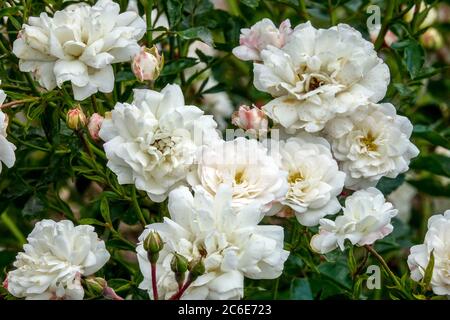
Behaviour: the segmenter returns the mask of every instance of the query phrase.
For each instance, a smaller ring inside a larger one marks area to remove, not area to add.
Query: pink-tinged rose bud
[[[419,39],[421,43],[425,48],[430,49],[437,50],[441,48],[443,44],[443,40],[441,35],[437,29],[433,28],[428,28],[425,33],[422,34]]]
[[[262,133],[267,132],[268,128],[268,120],[266,115],[261,109],[254,106],[250,107],[246,105],[243,105],[239,107],[238,111],[235,111],[232,116],[232,123],[236,126],[242,129],[249,131],[249,130],[253,131],[258,134],[258,135]]]
[[[89,118],[88,129],[90,135],[93,140],[97,141],[100,139],[99,134],[100,129],[103,121],[104,119],[102,116],[97,113],[95,113]]]
[[[393,43],[397,42],[398,41],[398,37],[390,30],[388,30],[384,38],[384,45],[388,47],[391,47]],[[378,36],[380,29],[376,29],[371,31],[370,32],[370,36],[372,43],[376,43],[375,42],[378,37]]]
[[[86,125],[87,121],[87,119],[83,111],[80,106],[77,107],[72,109],[68,111],[66,118],[66,122],[68,127],[73,130],[78,130]]]
[[[250,60],[257,61],[261,60],[260,52],[265,49],[270,45],[280,48],[284,46],[287,40],[287,38],[292,31],[289,19],[282,22],[279,28],[276,28],[275,24],[269,19],[265,18],[254,25],[249,29],[247,28],[241,29],[240,42],[240,46],[233,49],[233,54],[238,58],[245,61]]]
[[[156,46],[153,46],[151,49],[142,46],[140,51],[134,58],[132,64],[132,70],[135,75],[139,81],[146,81],[155,80],[159,75],[164,63],[164,59],[162,55],[160,55]]]

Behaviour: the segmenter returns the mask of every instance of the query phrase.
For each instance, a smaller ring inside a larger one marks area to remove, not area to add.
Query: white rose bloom
[[[431,216],[428,221],[428,230],[425,236],[424,243],[411,247],[410,254],[407,261],[411,272],[411,278],[415,281],[419,281],[424,277],[425,271],[428,265],[431,252],[433,252],[435,261],[431,281],[431,286],[434,293],[438,295],[450,295],[450,210],[446,210],[444,214],[436,215]]]
[[[345,187],[355,190],[375,186],[380,178],[384,176],[394,178],[399,174],[408,171],[410,159],[419,155],[419,149],[409,141],[413,127],[408,118],[397,115],[395,107],[387,102],[382,104],[369,104],[361,107],[355,112],[345,117],[338,117],[328,124],[326,130],[335,157],[338,161],[343,171],[347,174]]]
[[[240,45],[232,50],[233,54],[238,58],[245,61],[250,60],[259,61],[262,59],[260,54],[262,50],[267,48],[270,45],[279,48],[284,47],[289,35],[292,31],[289,19],[282,22],[278,29],[270,19],[264,18],[250,28],[241,29],[240,41]]]
[[[389,69],[377,55],[372,44],[364,39],[358,31],[345,24],[340,24],[329,29],[316,29],[308,22],[298,25],[289,36],[286,44],[280,49],[274,46],[269,46],[261,52],[262,63],[254,63],[254,84],[257,89],[269,93],[276,98],[264,106],[263,110],[277,123],[288,129],[303,129],[309,132],[316,132],[321,130],[327,122],[339,114],[353,111],[360,105],[381,100],[385,95],[390,78]]]
[[[336,217],[335,221],[323,218],[320,221],[319,233],[313,236],[311,240],[311,246],[314,251],[324,254],[329,252],[338,247],[344,252],[345,239],[348,239],[352,244],[361,246],[373,244],[377,240],[382,239],[393,231],[393,227],[390,220],[397,214],[397,210],[393,208],[392,203],[386,202],[382,193],[377,189],[372,187],[365,190],[357,191],[346,199],[343,214]]]
[[[23,29],[14,43],[13,52],[19,59],[20,70],[24,72],[32,72],[42,86],[51,91],[57,86],[61,88],[64,82],[71,81],[75,100],[83,100],[98,91],[107,93],[112,92],[114,85],[114,76],[111,64],[128,61],[139,51],[138,40],[144,35],[146,28],[145,22],[134,12],[129,11],[121,14],[119,5],[109,0],[99,0],[93,7],[83,4],[72,5],[61,11],[56,11],[53,18],[42,12],[40,17],[30,17],[27,24],[23,24]]]
[[[199,185],[212,195],[216,194],[220,185],[224,182],[233,186],[233,197],[232,206],[237,209],[256,201],[264,205],[263,211],[268,214],[276,214],[270,211],[273,203],[281,200],[286,193],[288,188],[287,179],[287,172],[280,169],[273,158],[269,155],[266,148],[259,142],[253,139],[249,140],[241,137],[231,141],[220,141],[210,147],[204,148],[199,162],[191,171],[188,176],[188,182],[193,186]]]
[[[288,172],[287,180],[289,185],[289,189],[281,203],[288,206],[294,210],[297,218],[302,225],[309,226],[313,226],[319,224],[319,219],[325,216],[337,213],[341,208],[337,197],[341,192],[344,186],[345,174],[339,170],[337,162],[333,159],[328,142],[324,138],[316,137],[306,133],[290,138],[285,141],[280,141],[270,140],[274,158],[278,154],[278,160],[280,168]]]
[[[7,131],[8,121],[7,115],[3,113],[0,109],[0,174],[2,171],[2,163],[6,165],[9,169],[13,166],[16,160],[14,151],[16,150],[15,145],[10,142],[6,139],[7,135]],[[0,108],[6,98],[6,95],[3,90],[0,90]]]
[[[232,209],[232,190],[230,186],[223,184],[217,189],[217,193],[214,198],[202,188],[195,188],[195,198],[185,186],[180,187],[170,193],[168,206],[171,218],[164,218],[164,223],[155,223],[148,226],[139,238],[140,242],[137,248],[139,265],[144,278],[139,287],[148,291],[152,297],[150,265],[142,243],[151,230],[157,230],[164,242],[164,248],[159,254],[159,259],[157,263],[157,277],[158,293],[162,298],[167,299],[177,292],[178,287],[170,267],[173,252],[177,252],[189,260],[200,258],[202,252],[206,272],[195,280],[188,288],[181,298],[201,300],[206,299],[239,299],[243,297],[244,277],[255,279],[273,279],[280,276],[289,252],[283,249],[284,232],[282,227],[271,225],[258,225],[264,216],[260,209],[260,204],[256,203],[244,207],[239,212]]]
[[[28,243],[24,245],[24,251],[18,254],[14,263],[15,270],[8,273],[7,280],[7,289],[13,296],[29,299],[45,300],[52,299],[70,299],[79,300],[83,299],[84,293],[79,277],[92,275],[104,266],[111,256],[105,248],[105,243],[99,239],[92,226],[84,225],[74,226],[72,222],[68,220],[57,222],[50,220],[43,220],[37,223],[27,239]]]
[[[185,106],[183,95],[179,85],[167,85],[160,93],[152,90],[134,90],[134,99],[132,103],[117,103],[110,116],[103,121],[99,135],[105,142],[104,147],[108,161],[107,165],[118,177],[119,184],[135,184],[137,189],[145,191],[153,201],[160,202],[165,200],[169,191],[184,182],[188,170],[194,163],[199,148],[203,145],[219,139],[218,135],[215,130],[216,124],[211,116],[206,116],[197,106]]]

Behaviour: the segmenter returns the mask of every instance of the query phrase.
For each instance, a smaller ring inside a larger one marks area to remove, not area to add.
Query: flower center
[[[376,138],[373,136],[371,132],[370,131],[367,135],[361,138],[360,139],[360,143],[365,147],[367,151],[375,151],[378,149],[378,145],[375,142]]]
[[[304,178],[300,171],[294,171],[296,172],[291,172],[288,177],[288,183],[292,185],[302,181],[304,180]]]
[[[235,185],[237,185],[242,184],[245,180],[244,170],[239,170],[235,173],[234,180]]]

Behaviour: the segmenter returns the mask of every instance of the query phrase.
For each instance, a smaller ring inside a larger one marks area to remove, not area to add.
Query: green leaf
[[[131,286],[130,285],[130,281],[125,279],[111,279],[107,281],[109,287],[113,288],[116,292],[121,290],[122,288]]]
[[[128,250],[135,251],[136,248],[135,247],[120,239],[111,239],[106,242],[107,247],[116,248],[114,249]]]
[[[177,74],[183,70],[187,68],[191,67],[197,64],[198,63],[197,59],[193,58],[179,58],[181,59],[173,60],[171,61],[166,64],[165,65],[161,73],[161,76],[164,76]]]
[[[425,52],[421,45],[420,45],[418,41],[412,38],[410,38],[397,42],[392,45],[393,49],[403,52],[403,60],[406,67],[412,79],[421,74],[422,69],[425,59]]]
[[[354,274],[356,272],[357,266],[356,260],[354,256],[353,250],[353,246],[351,246],[348,252],[348,266],[351,274]]]
[[[129,71],[126,71],[122,70],[117,73],[115,77],[115,82],[119,83],[125,81],[137,80],[136,79],[136,77],[133,72]]]
[[[435,196],[440,196],[447,197],[450,193],[450,184],[444,184],[440,181],[437,179],[430,177],[425,177],[427,178],[412,180],[414,179],[408,180],[409,185],[410,184],[420,191],[427,194]]]
[[[430,284],[432,277],[434,268],[435,260],[433,251],[431,251],[428,264],[426,268],[424,276],[422,280],[422,284],[423,284],[425,288],[428,288]]]
[[[241,0],[241,2],[245,5],[254,9],[258,7],[259,5],[260,0]]]
[[[376,188],[380,190],[384,195],[388,195],[397,189],[405,180],[405,174],[401,174],[395,178],[392,178],[382,177],[377,184]]]
[[[313,300],[313,297],[311,288],[308,279],[304,278],[296,278],[292,280],[290,288],[290,298],[294,300]]]
[[[413,131],[413,137],[417,137],[425,140],[433,144],[441,146],[450,149],[450,140],[446,138],[440,134],[432,128],[429,127],[424,125],[415,125]]]
[[[103,218],[105,222],[109,223],[110,225],[112,224],[111,220],[109,207],[108,200],[106,197],[102,197],[101,201],[100,202],[100,211]]]
[[[106,225],[102,222],[96,219],[92,218],[83,218],[77,221],[81,225],[94,225],[102,226]]]
[[[420,74],[423,65],[425,60],[425,52],[421,45],[415,40],[411,40],[409,45],[404,49],[404,58],[406,65],[408,71],[413,79]]]
[[[431,154],[431,155],[419,157],[411,162],[410,167],[414,169],[423,170],[439,175],[450,177],[450,158],[444,155],[436,154]]]
[[[22,11],[23,11],[23,6],[16,6],[12,7],[7,7],[0,9],[0,16],[3,17],[14,15],[19,12]]]
[[[165,3],[165,9],[169,22],[170,27],[174,27],[180,22],[182,15],[183,1],[177,0],[167,0],[163,3]]]
[[[188,29],[178,32],[178,35],[182,38],[188,40],[194,40],[198,39],[211,46],[213,45],[213,40],[211,32],[205,27],[201,26],[200,27],[196,27]]]

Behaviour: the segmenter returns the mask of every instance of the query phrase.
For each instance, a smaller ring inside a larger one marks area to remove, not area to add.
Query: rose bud
[[[206,270],[202,258],[199,259],[191,260],[189,264],[188,269],[190,271],[189,276],[191,281],[195,281],[198,277],[204,274]]]
[[[87,288],[92,294],[96,296],[103,295],[104,290],[107,286],[107,284],[106,280],[100,277],[88,277],[84,279],[84,282]]]
[[[183,256],[175,252],[172,257],[171,264],[170,264],[172,272],[174,272],[176,281],[177,281],[179,288],[181,288],[185,279],[185,273],[188,269],[188,265],[189,263],[187,259]]]
[[[420,41],[423,46],[428,49],[434,49],[436,50],[441,48],[443,44],[443,40],[441,35],[437,29],[433,28],[428,28],[425,33],[423,33],[420,37]]]
[[[150,263],[156,263],[158,259],[159,255],[159,252],[163,249],[164,245],[164,244],[159,234],[160,233],[154,232],[156,231],[151,231],[144,241],[143,245],[145,250],[147,251],[148,257]]]
[[[255,133],[258,134],[263,132],[267,132],[268,128],[268,120],[266,115],[261,109],[254,106],[250,107],[246,105],[239,106],[239,110],[234,112],[232,116],[232,123],[236,126],[242,129],[256,131]]]
[[[135,75],[139,81],[154,80],[158,77],[163,66],[164,62],[164,56],[160,55],[155,45],[151,48],[141,47],[140,51],[134,58],[132,64],[132,70]]]
[[[83,111],[80,106],[76,106],[78,107],[72,109],[68,111],[66,118],[66,122],[68,127],[73,130],[78,130],[86,125],[87,121],[87,119]]]
[[[104,119],[102,116],[97,113],[95,113],[89,118],[88,129],[89,133],[92,139],[96,141],[100,139],[99,134],[100,129],[103,121]]]

